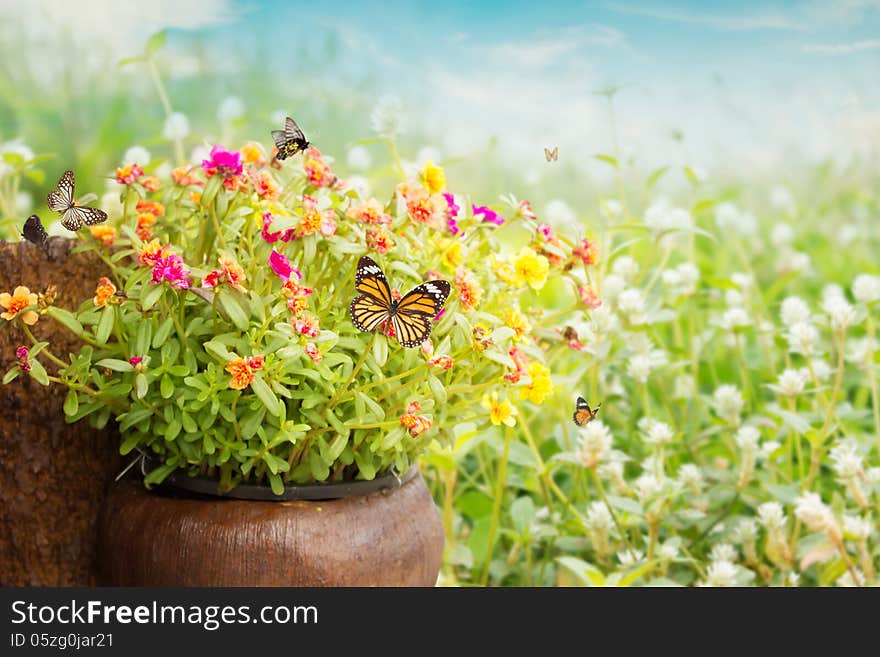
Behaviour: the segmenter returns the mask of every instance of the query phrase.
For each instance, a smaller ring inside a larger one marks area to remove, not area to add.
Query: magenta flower
[[[243,170],[239,151],[227,151],[223,146],[215,145],[210,152],[210,158],[203,160],[202,167],[209,176],[218,174],[226,180],[231,179],[241,174]]]
[[[450,233],[454,236],[458,236],[459,234],[463,234],[455,218],[449,217],[447,220],[447,227]]]
[[[290,280],[291,274],[295,274],[298,279],[302,279],[302,275],[299,270],[291,266],[288,257],[278,252],[273,249],[269,257],[269,264],[273,271],[284,281]]]
[[[16,349],[16,356],[19,361],[19,366],[22,371],[26,373],[31,370],[31,366],[28,358],[29,352],[29,348],[26,346],[21,346]]]
[[[554,236],[553,232],[552,227],[545,223],[540,223],[537,228],[537,233],[543,236],[547,240],[552,240]]]
[[[270,212],[267,212],[262,216],[263,222],[261,233],[262,238],[268,243],[276,243],[281,237],[281,231],[273,232],[269,232],[269,226],[271,225],[273,218]]]
[[[143,360],[143,356],[134,356],[129,359],[130,366],[131,365],[134,367],[140,364]]]
[[[318,318],[313,315],[306,313],[302,318],[292,318],[291,321],[296,331],[301,334],[308,337],[315,338],[319,336],[319,331]]]
[[[446,192],[448,193],[442,193],[447,202],[447,216],[453,218],[457,217],[459,212],[460,208],[455,202],[455,198],[453,194]]]
[[[191,287],[190,272],[180,257],[174,253],[167,256],[156,259],[152,272],[152,284],[159,284],[167,280],[175,289],[188,289]]]
[[[480,217],[485,222],[500,226],[505,223],[505,219],[489,208],[485,206],[476,206],[472,206],[472,211],[475,218]]]

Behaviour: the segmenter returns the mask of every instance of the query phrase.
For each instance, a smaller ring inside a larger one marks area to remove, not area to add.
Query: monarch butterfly
[[[558,146],[551,151],[548,148],[544,148],[545,157],[548,162],[552,160],[553,161],[557,161],[558,157]]]
[[[275,158],[279,160],[283,160],[309,147],[310,143],[305,137],[302,131],[291,117],[287,116],[285,120],[284,130],[273,130],[271,134],[278,150]]]
[[[591,409],[588,403],[583,398],[579,396],[576,401],[576,409],[573,415],[573,419],[576,425],[580,426],[584,426],[594,419],[595,419],[597,413],[602,404],[600,403],[593,409]]]
[[[361,294],[353,300],[349,309],[353,323],[360,331],[371,332],[384,323],[390,321],[396,338],[403,347],[418,347],[428,338],[431,328],[431,321],[441,310],[446,301],[451,290],[451,284],[444,280],[433,280],[418,285],[399,300],[394,299],[386,277],[377,263],[367,256],[363,256],[359,261],[356,273],[356,289]]]
[[[48,235],[39,217],[35,213],[26,220],[22,232],[22,237],[32,243],[42,247],[44,251],[48,251]]]
[[[76,205],[74,193],[75,181],[73,171],[67,170],[60,178],[56,189],[48,194],[47,199],[48,208],[62,215],[61,223],[64,228],[73,232],[77,231],[84,225],[93,225],[107,220],[107,214],[100,209]]]

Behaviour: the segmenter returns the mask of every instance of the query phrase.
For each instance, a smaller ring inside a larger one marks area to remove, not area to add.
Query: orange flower
[[[96,288],[93,300],[95,306],[100,307],[106,306],[108,303],[112,303],[112,300],[117,290],[116,286],[106,277],[101,277]]]
[[[4,319],[10,321],[21,313],[21,318],[24,323],[28,325],[33,325],[38,321],[39,315],[33,310],[22,311],[29,306],[37,305],[38,301],[38,294],[30,292],[29,288],[22,286],[16,287],[11,295],[5,292],[0,295],[0,306],[7,310],[0,315]]]
[[[598,262],[599,256],[599,251],[598,244],[593,240],[585,238],[572,250],[572,256],[579,259],[587,266],[594,265]]]
[[[465,268],[460,268],[454,280],[455,287],[458,292],[461,305],[466,310],[470,310],[476,307],[480,303],[483,292],[473,273]]]
[[[136,233],[139,238],[145,242],[151,240],[153,236],[151,228],[156,222],[156,216],[151,213],[145,212],[138,215]]]
[[[266,163],[265,158],[261,146],[251,141],[243,146],[240,151],[243,162],[247,164],[252,164],[262,168]]]
[[[231,389],[242,390],[249,386],[253,381],[255,376],[246,359],[240,357],[236,357],[226,365],[225,370],[232,375],[228,384]]]
[[[189,196],[189,200],[197,205],[201,203],[201,196],[202,196],[200,192],[192,191]]]
[[[395,243],[391,234],[382,226],[369,226],[366,231],[366,244],[369,249],[380,254],[385,254],[394,247]]]
[[[139,249],[137,257],[137,261],[142,265],[151,267],[155,264],[156,260],[165,256],[168,246],[162,246],[157,238],[145,243]]]
[[[413,221],[423,223],[436,230],[444,229],[446,225],[446,212],[448,208],[448,203],[442,193],[430,194],[424,187],[412,187],[405,183],[401,183],[398,187],[398,191],[403,197],[406,203],[408,213]]]
[[[323,161],[323,157],[320,151],[314,147],[310,147],[305,152],[303,167],[310,185],[314,187],[329,187],[337,182],[337,178],[332,172],[329,166]]]
[[[213,270],[206,275],[203,281],[204,287],[214,287],[222,283],[226,283],[238,290],[242,292],[246,292],[246,288],[242,284],[246,279],[246,274],[242,267],[228,254],[223,253],[217,258],[221,266],[220,270]]]
[[[154,176],[150,176],[142,179],[142,184],[147,191],[154,192],[158,190],[159,185],[159,181],[158,177]]]
[[[118,184],[131,184],[137,181],[144,173],[142,167],[135,163],[116,169],[116,179]]]
[[[385,212],[384,206],[380,202],[374,198],[370,198],[367,202],[357,206],[353,206],[348,209],[346,213],[349,218],[369,224],[390,224],[392,220],[391,216]]]
[[[260,197],[266,200],[275,200],[278,198],[280,189],[278,184],[271,174],[267,171],[262,171],[258,175],[253,177],[253,182],[255,190]]]
[[[432,425],[432,420],[427,416],[417,414],[421,409],[419,402],[412,402],[407,409],[407,413],[403,415],[399,418],[400,424],[407,429],[411,437],[416,437],[422,433],[430,429]]]
[[[191,173],[192,165],[186,165],[174,169],[171,173],[172,178],[177,185],[182,186],[198,185],[199,186],[203,185],[203,182],[199,180],[196,176]]]
[[[92,236],[101,241],[104,245],[109,247],[114,243],[117,236],[116,230],[113,226],[99,225],[99,226],[90,226],[90,232]]]
[[[142,213],[148,213],[153,215],[156,217],[161,217],[165,215],[165,208],[163,204],[159,202],[149,201],[145,199],[142,199],[137,202],[136,207],[137,212]]]

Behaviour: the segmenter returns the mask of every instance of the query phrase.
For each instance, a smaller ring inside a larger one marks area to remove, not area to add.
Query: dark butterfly
[[[57,184],[57,189],[49,193],[47,197],[48,208],[62,215],[61,223],[64,228],[73,232],[77,231],[84,225],[93,225],[107,220],[107,214],[99,209],[77,205],[74,196],[75,183],[74,174],[71,170],[66,170]]]
[[[22,237],[32,243],[42,247],[44,251],[48,251],[48,235],[39,217],[35,213],[26,220],[22,232]]]
[[[576,409],[573,415],[573,419],[576,425],[580,426],[584,426],[594,419],[595,419],[597,413],[602,404],[600,403],[593,409],[591,409],[588,403],[583,398],[579,396],[576,402]]]
[[[360,295],[353,300],[349,310],[354,325],[361,331],[371,332],[384,323],[390,321],[396,338],[403,347],[418,347],[429,337],[432,320],[441,310],[446,301],[451,290],[451,284],[444,280],[434,280],[423,283],[415,287],[398,301],[393,298],[390,287],[384,274],[376,262],[364,255],[359,261],[356,274],[356,288]]]
[[[294,155],[299,152],[304,150],[310,146],[310,142],[305,137],[302,131],[291,117],[287,116],[285,120],[284,130],[273,130],[271,134],[278,151],[275,158],[279,160],[283,160]]]

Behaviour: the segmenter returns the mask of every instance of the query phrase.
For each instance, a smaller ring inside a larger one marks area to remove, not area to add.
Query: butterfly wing
[[[367,256],[363,256],[359,261],[356,273],[356,288],[360,295],[353,300],[349,308],[353,323],[360,330],[369,332],[374,330],[380,323],[389,318],[393,299],[392,299],[390,287],[384,274],[378,264]]]
[[[383,322],[389,318],[389,309],[388,307],[369,295],[360,295],[353,300],[349,308],[351,317],[354,324],[359,330],[367,332],[372,332]]]
[[[73,170],[66,170],[57,183],[57,189],[49,193],[47,197],[47,205],[53,211],[60,213],[64,213],[73,205],[75,182]]]
[[[544,149],[545,155],[545,159],[548,161],[552,160],[551,159],[551,154],[548,148],[545,147]]]
[[[84,225],[92,225],[100,223],[107,220],[107,214],[103,211],[96,208],[72,205],[63,213],[61,221],[62,226],[68,230],[75,232],[80,229]]]
[[[392,318],[393,327],[397,338],[401,345],[408,347],[417,347],[429,337],[432,319],[442,310],[451,290],[449,281],[435,280],[418,285],[401,299]]]
[[[306,140],[303,132],[292,118],[288,116],[285,120],[284,134],[286,139],[303,142]]]
[[[271,134],[278,150],[276,157],[279,161],[292,156],[298,152],[307,148],[309,144],[302,131],[291,117],[286,117],[285,122],[284,130],[273,130]]]
[[[595,409],[591,409],[588,403],[582,397],[578,397],[576,403],[576,409],[573,415],[574,422],[579,426],[584,426],[595,418],[597,412],[602,403],[600,403]]]
[[[48,235],[39,217],[33,213],[26,221],[23,227],[22,236],[29,241],[46,249],[48,242]]]

